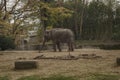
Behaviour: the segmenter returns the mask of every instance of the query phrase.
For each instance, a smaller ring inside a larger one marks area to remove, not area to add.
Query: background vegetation
[[[7,4],[10,3],[9,0],[1,0],[0,5],[1,5],[0,8],[0,33],[1,35],[10,36],[14,38],[14,43],[17,44],[18,44],[18,39],[20,36],[21,35],[26,35],[28,31],[29,30],[33,29],[31,28],[37,26],[39,31],[44,31],[42,32],[37,32],[40,33],[39,36],[42,35],[47,28],[68,28],[72,30],[75,34],[76,41],[77,40],[88,40],[102,41],[100,42],[107,41],[119,41],[120,39],[120,3],[116,0],[92,0],[90,3],[89,0],[65,0],[67,1],[61,0],[34,0],[36,1],[30,0],[15,0],[8,8]]]
[[[0,36],[0,50],[13,49],[15,48],[15,45],[13,39],[10,37],[4,36]]]

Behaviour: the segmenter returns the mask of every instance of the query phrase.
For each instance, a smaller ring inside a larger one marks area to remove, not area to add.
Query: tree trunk
[[[77,11],[77,5],[78,7],[77,3],[78,5],[78,0],[75,0],[75,6],[76,4],[75,9],[75,18],[74,16],[75,24],[75,35],[77,40],[78,38],[78,27],[77,22],[78,24],[78,18],[77,20],[78,16]]]
[[[80,25],[80,36],[82,36],[83,23],[84,12],[85,6],[85,2],[87,1],[83,0],[82,3],[83,3],[83,7],[81,11],[83,12],[81,12]]]

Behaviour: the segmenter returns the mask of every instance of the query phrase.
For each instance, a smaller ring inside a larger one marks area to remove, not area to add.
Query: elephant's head
[[[50,40],[51,40],[51,30],[46,30],[44,34],[43,41],[41,48],[38,50],[41,51],[45,45],[46,42]]]
[[[45,42],[51,40],[51,30],[46,30],[44,36],[44,40]]]

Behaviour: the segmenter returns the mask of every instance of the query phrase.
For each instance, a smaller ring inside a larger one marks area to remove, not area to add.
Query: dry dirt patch
[[[86,75],[90,73],[97,73],[114,74],[120,74],[120,67],[115,67],[115,61],[117,57],[120,57],[120,50],[109,50],[91,49],[77,49],[73,52],[71,52],[71,55],[77,56],[81,54],[95,54],[99,56],[102,56],[102,58],[90,59],[81,59],[83,58],[76,60],[56,60],[48,59],[44,60],[44,59],[37,60],[39,65],[38,69],[24,70],[13,70],[14,68],[14,62],[20,58],[24,58],[28,60],[30,60],[37,56],[42,55],[44,55],[48,57],[59,56],[64,56],[69,54],[69,53],[65,51],[61,52],[59,52],[43,51],[42,53],[38,53],[38,51],[10,51],[0,52],[4,55],[0,55],[0,76],[10,76],[12,80],[16,80],[14,79],[24,76],[34,75],[47,76],[54,74],[60,74],[74,76],[81,76]]]

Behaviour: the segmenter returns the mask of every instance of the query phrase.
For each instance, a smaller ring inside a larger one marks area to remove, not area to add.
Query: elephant
[[[45,45],[45,42],[51,40],[53,44],[53,48],[56,53],[58,47],[59,52],[63,51],[61,49],[61,45],[60,47],[61,43],[67,43],[68,47],[68,51],[74,51],[74,46],[73,48],[74,40],[74,36],[73,32],[69,29],[58,28],[54,28],[50,30],[46,30],[44,35],[43,46]],[[57,48],[56,49],[56,47],[57,47]]]

